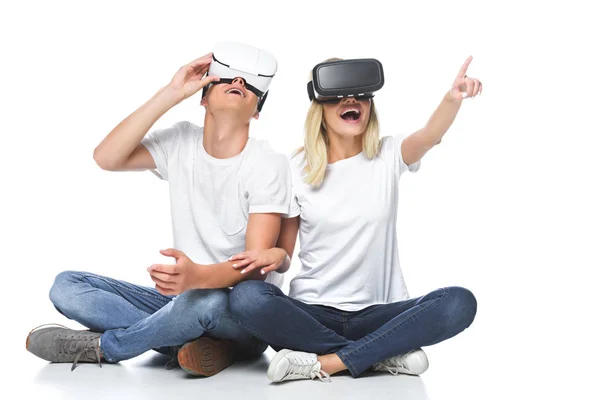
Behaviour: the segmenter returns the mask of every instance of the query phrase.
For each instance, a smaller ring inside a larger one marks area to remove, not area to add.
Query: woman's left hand
[[[280,268],[287,256],[287,254],[285,250],[278,248],[272,248],[270,249],[246,251],[235,255],[229,258],[229,261],[234,262],[233,267],[237,269],[245,267],[240,273],[247,273],[257,268],[266,267],[261,269],[261,274],[263,275],[269,272],[274,271]]]
[[[454,101],[461,101],[466,98],[472,98],[482,93],[482,83],[477,79],[466,76],[467,70],[473,58],[470,55],[460,69],[458,74],[453,83],[449,94]]]

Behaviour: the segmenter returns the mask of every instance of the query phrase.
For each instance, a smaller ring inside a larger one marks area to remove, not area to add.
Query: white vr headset
[[[268,94],[268,87],[277,70],[277,62],[274,56],[265,50],[241,43],[233,42],[221,42],[216,45],[213,51],[213,59],[210,65],[207,76],[218,76],[220,80],[212,84],[232,83],[235,78],[241,78],[244,80],[246,89],[252,92],[259,98],[257,110],[260,112]],[[210,85],[203,89],[202,97],[204,97]]]

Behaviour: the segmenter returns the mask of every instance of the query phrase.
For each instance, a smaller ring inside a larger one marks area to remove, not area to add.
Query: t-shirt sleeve
[[[296,217],[301,214],[301,210],[298,199],[298,190],[301,184],[301,167],[298,163],[296,158],[300,158],[300,156],[293,153],[290,157],[291,181],[291,191],[289,209],[287,213],[282,215],[283,218],[292,218]]]
[[[403,159],[401,149],[401,145],[405,137],[399,134],[395,136],[382,137],[381,153],[383,158],[393,167],[397,177],[399,178],[405,171],[416,172],[420,169],[421,164],[421,160],[418,161],[409,165],[406,164]]]
[[[282,154],[275,154],[258,160],[256,166],[249,173],[247,186],[249,207],[249,213],[275,213],[286,214],[289,209],[291,190],[291,174],[288,159]]]
[[[151,132],[140,142],[150,153],[155,163],[157,169],[163,180],[168,180],[168,174],[170,162],[173,162],[177,154],[177,148],[182,130],[185,129],[185,122],[180,122],[164,129],[158,129]]]
[[[290,198],[290,203],[287,214],[282,215],[282,217],[287,218],[292,218],[296,217],[301,214],[301,210],[298,201],[297,194],[295,190],[293,183],[292,186],[292,192]]]

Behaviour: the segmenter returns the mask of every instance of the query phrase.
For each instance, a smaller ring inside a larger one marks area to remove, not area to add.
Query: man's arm
[[[261,274],[259,268],[245,274],[240,271],[233,268],[234,261],[228,261],[210,265],[198,265],[198,272],[195,287],[200,289],[219,288],[231,287],[240,282],[246,280],[264,280],[267,276]],[[250,215],[246,232],[246,250],[257,250],[270,249],[276,244],[279,234],[281,226],[281,215],[274,213],[255,213]]]
[[[140,142],[158,119],[178,102],[173,91],[167,87],[162,89],[149,100],[115,127],[94,150],[94,160],[100,168],[110,171],[143,170],[157,168],[150,153]]]
[[[299,217],[292,218],[282,218],[281,231],[277,242],[276,247],[282,249],[287,253],[284,262],[277,270],[278,273],[284,273],[288,271],[291,264],[291,259],[292,259],[299,228]],[[268,272],[272,269],[268,267],[263,269]]]
[[[213,76],[200,79],[208,69],[213,55],[210,53],[180,68],[168,85],[161,89],[149,100],[115,127],[94,150],[94,160],[102,169],[114,171],[154,169],[156,165],[150,153],[140,142],[158,119],[170,109],[205,86],[218,78]]]
[[[234,262],[233,267],[239,269],[243,268],[242,273],[247,273],[260,267],[261,274],[265,274],[273,271],[282,274],[288,271],[291,264],[291,259],[293,255],[297,235],[299,227],[299,216],[289,218],[282,218],[281,231],[276,246],[272,248],[264,250],[259,250],[245,251],[232,256],[229,260]]]

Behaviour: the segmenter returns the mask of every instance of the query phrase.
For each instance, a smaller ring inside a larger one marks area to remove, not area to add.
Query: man
[[[152,265],[148,270],[156,288],[144,287],[85,272],[66,271],[57,275],[49,297],[59,312],[89,328],[89,331],[78,331],[56,326],[34,329],[28,336],[26,346],[31,353],[48,361],[73,363],[72,370],[80,362],[116,362],[134,357],[152,349],[169,354],[178,349],[178,362],[190,374],[208,376],[216,374],[231,364],[235,355],[254,356],[262,353],[267,346],[240,328],[227,314],[229,288],[242,280],[253,279],[265,280],[281,285],[281,271],[264,274],[258,270],[245,274],[234,268],[228,258],[239,251],[266,249],[275,245],[279,232],[282,213],[287,213],[290,200],[291,181],[288,161],[285,156],[274,152],[266,142],[249,138],[249,122],[258,117],[266,96],[269,83],[276,70],[276,61],[269,52],[241,44],[224,43],[208,54],[180,68],[169,84],[112,130],[94,151],[94,159],[101,168],[111,171],[158,170],[157,175],[169,182],[174,240],[174,249],[161,250],[160,254],[176,259],[175,265]],[[145,136],[156,121],[167,111],[204,88],[201,104],[206,110],[203,129],[185,121]]]

